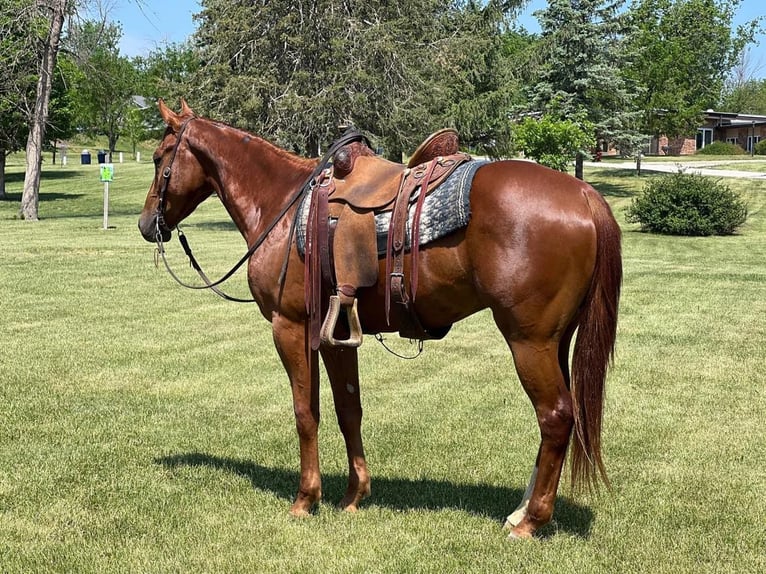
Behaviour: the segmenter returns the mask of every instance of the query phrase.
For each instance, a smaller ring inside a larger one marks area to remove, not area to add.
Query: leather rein
[[[317,179],[326,168],[339,148],[352,142],[363,140],[369,145],[369,140],[360,132],[354,129],[349,129],[331,145],[304,183],[290,198],[277,215],[237,263],[224,275],[216,281],[211,281],[204,272],[194,256],[185,235],[177,225],[178,238],[192,266],[203,281],[205,285],[192,285],[185,282],[174,273],[169,264],[166,257],[162,231],[172,231],[165,223],[164,215],[167,191],[174,161],[187,127],[197,117],[191,117],[184,121],[179,130],[176,142],[171,153],[170,161],[163,171],[155,219],[155,240],[157,244],[157,257],[161,258],[167,271],[178,284],[189,289],[200,290],[209,289],[224,299],[232,302],[247,303],[256,302],[254,298],[244,299],[228,295],[217,287],[232,276],[255,252],[262,244],[274,228],[294,205],[301,198],[316,185]],[[297,216],[292,224],[287,244],[285,259],[279,279],[280,284],[284,278],[290,249],[297,224]]]

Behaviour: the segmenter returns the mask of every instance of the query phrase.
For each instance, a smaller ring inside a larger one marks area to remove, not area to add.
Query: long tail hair
[[[596,486],[600,477],[608,487],[609,483],[601,452],[601,430],[607,368],[613,360],[616,335],[618,309],[622,279],[621,232],[608,204],[593,188],[584,192],[592,213],[597,235],[597,249],[595,266],[590,287],[582,306],[572,361],[571,391],[572,395],[574,420],[574,432],[571,449],[571,477],[573,486],[585,484],[590,488]]]

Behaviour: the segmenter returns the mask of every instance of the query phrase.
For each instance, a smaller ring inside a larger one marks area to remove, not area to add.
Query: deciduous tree
[[[20,216],[24,219],[34,221],[38,220],[38,208],[43,146],[45,141],[45,135],[53,76],[65,17],[71,0],[39,0],[34,4],[45,12],[45,21],[50,25],[42,43],[42,51],[39,63],[35,102],[32,114],[26,148],[26,169],[20,211]]]
[[[29,117],[34,105],[38,71],[37,44],[43,32],[42,27],[43,21],[34,0],[0,0],[0,198],[5,198],[5,164],[7,155],[24,148],[29,132]]]
[[[79,122],[88,133],[106,135],[108,142],[109,153],[113,153],[123,130],[127,112],[130,108],[132,99],[139,84],[135,65],[126,57],[119,54],[119,43],[122,33],[119,25],[106,22],[86,21],[70,31],[70,39],[79,70],[75,83],[74,100]]]
[[[645,112],[644,124],[648,132],[656,135],[687,136],[696,132],[703,111],[717,104],[726,77],[736,65],[745,46],[752,41],[757,22],[751,22],[732,30],[733,18],[742,0],[634,0],[629,13],[636,29],[630,40],[632,47],[639,55],[631,67],[630,75],[645,88],[639,99],[639,105]]]

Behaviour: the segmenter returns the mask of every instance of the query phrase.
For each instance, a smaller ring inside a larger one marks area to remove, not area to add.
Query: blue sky
[[[144,55],[164,43],[182,41],[195,30],[195,24],[191,15],[200,11],[199,1],[195,0],[129,0],[115,3],[110,15],[111,20],[119,21],[123,25],[122,53],[129,56]],[[766,17],[766,0],[743,0],[735,18],[736,25],[758,17]],[[531,32],[539,32],[539,27],[532,13],[548,4],[546,0],[533,0],[517,22]],[[766,34],[760,34],[759,44],[751,49],[753,64],[760,67],[756,76],[766,77]]]

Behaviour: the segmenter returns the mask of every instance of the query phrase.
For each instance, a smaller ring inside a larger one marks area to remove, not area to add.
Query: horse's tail
[[[590,288],[582,305],[572,362],[571,388],[574,419],[574,432],[570,463],[573,486],[585,483],[588,487],[596,486],[599,477],[608,485],[608,481],[601,451],[601,429],[607,367],[613,359],[616,335],[618,308],[622,277],[621,244],[621,232],[608,204],[594,189],[590,188],[584,192],[592,213],[597,237],[596,258]]]

